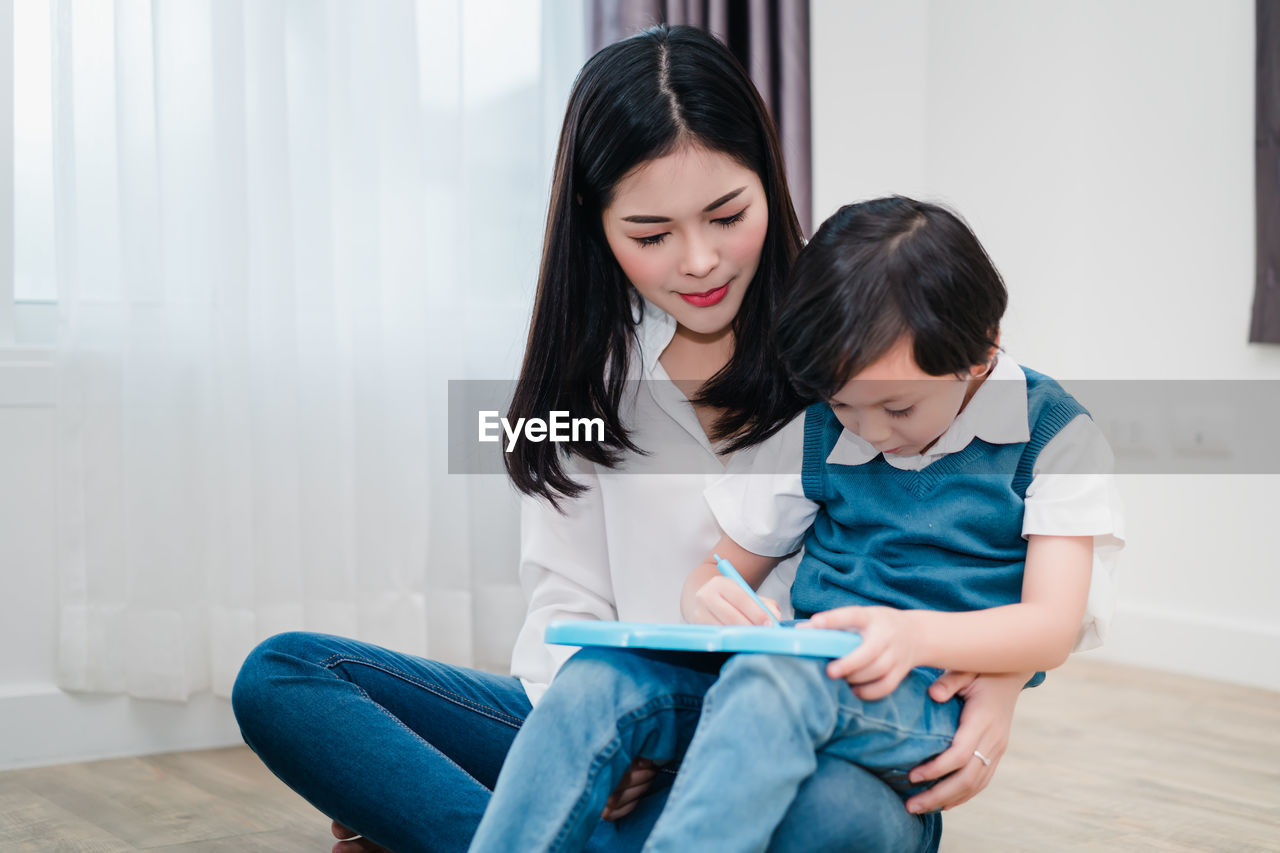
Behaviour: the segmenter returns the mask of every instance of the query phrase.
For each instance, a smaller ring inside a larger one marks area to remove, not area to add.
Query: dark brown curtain
[[[809,43],[809,0],[589,0],[587,7],[588,50],[591,54],[608,44],[657,24],[692,25],[709,31],[727,45],[751,75],[779,129],[794,206],[805,234],[811,234],[811,147]]]
[[[1256,206],[1257,228],[1256,286],[1250,342],[1280,343],[1280,0],[1256,0]]]

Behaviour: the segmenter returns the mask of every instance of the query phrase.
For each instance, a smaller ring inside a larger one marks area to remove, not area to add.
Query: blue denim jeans
[[[739,655],[731,658],[687,653],[597,648],[580,650],[563,668],[513,744],[471,851],[555,851],[584,849],[610,792],[635,757],[645,757],[659,764],[682,763],[644,850],[935,850],[941,830],[940,816],[915,817],[906,812],[898,793],[858,764],[866,757],[889,760],[894,778],[945,747],[951,735],[910,746],[898,727],[911,724],[902,713],[866,711],[869,706],[893,703],[833,703],[839,685],[857,702],[846,684],[826,678],[823,661],[785,656]],[[871,747],[854,747],[853,717],[870,718]],[[924,700],[942,711],[937,720],[958,721],[959,703],[939,704]],[[821,829],[839,823],[838,834]]]
[[[518,679],[444,664],[339,637],[308,633],[286,633],[264,640],[245,661],[233,691],[233,706],[245,740],[276,775],[325,814],[398,853],[467,850],[515,736],[531,709]],[[835,757],[821,760],[814,776],[805,784],[775,836],[775,851],[899,851],[936,846],[941,827],[938,814],[923,820],[908,814],[890,789],[858,766]],[[586,847],[594,851],[638,851],[665,805],[670,775],[664,773],[634,813],[616,822],[601,822],[594,811]],[[544,768],[534,766],[523,781],[543,783]],[[521,770],[508,772],[514,784]]]
[[[874,701],[861,701],[845,681],[826,676],[827,661],[801,657],[751,654],[731,657],[705,696],[699,721],[664,810],[642,849],[648,853],[704,848],[728,852],[762,850],[805,780],[816,771],[818,754],[833,755],[868,769],[904,797],[928,787],[909,783],[908,771],[949,747],[959,721],[961,701],[934,702],[926,692],[939,673],[921,668],[910,672],[890,696]]]

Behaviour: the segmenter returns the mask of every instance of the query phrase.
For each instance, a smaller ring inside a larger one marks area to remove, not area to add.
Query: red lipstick
[[[687,302],[697,307],[708,307],[716,304],[722,300],[728,291],[729,282],[719,287],[702,293],[691,294],[683,293],[678,294]]]

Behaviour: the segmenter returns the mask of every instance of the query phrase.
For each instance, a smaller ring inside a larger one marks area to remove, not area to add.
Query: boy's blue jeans
[[[925,670],[914,671],[890,697],[870,703],[859,700],[845,682],[826,677],[826,661],[788,656],[735,655],[717,672],[712,655],[597,648],[582,650],[566,664],[513,745],[471,849],[475,851],[582,850],[609,794],[634,758],[643,757],[660,764],[681,761],[675,782],[643,850],[759,851],[778,848],[781,834],[791,833],[802,800],[826,797],[832,810],[818,820],[852,810],[865,822],[847,837],[879,831],[878,823],[902,829],[884,849],[907,851],[934,848],[941,828],[935,817],[906,823],[894,819],[906,813],[898,796],[881,784],[876,808],[869,810],[847,791],[830,790],[816,771],[828,761],[869,768],[905,796],[908,770],[948,747],[959,720],[961,702],[935,703],[925,692],[937,673]]]
[[[467,850],[514,737],[531,709],[518,679],[445,664],[335,636],[298,632],[278,635],[261,643],[244,663],[234,689],[233,706],[245,740],[275,774],[324,813],[398,853]],[[775,851],[900,851],[936,847],[941,825],[938,814],[924,819],[907,814],[892,791],[867,771],[841,759],[823,757],[812,780],[803,789],[774,838]],[[600,806],[591,817],[588,850],[638,851],[663,808],[667,793],[663,773],[655,790],[631,815],[617,822],[599,822]],[[510,772],[512,784],[547,785],[549,766]]]

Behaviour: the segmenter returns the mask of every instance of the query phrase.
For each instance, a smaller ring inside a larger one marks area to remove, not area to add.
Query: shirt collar
[[[699,421],[690,401],[670,379],[658,361],[674,337],[677,327],[675,318],[639,295],[632,314],[638,324],[637,339],[639,354],[640,386],[647,389],[651,397],[663,411],[685,430],[713,459],[720,460]],[[633,378],[637,368],[634,364],[629,369]]]
[[[672,316],[640,296],[636,305],[634,316],[639,325],[638,340],[641,358],[642,378],[653,380],[658,363],[659,358],[673,339],[676,329],[676,322]]]
[[[1028,441],[1030,437],[1026,392],[1026,376],[1022,369],[1013,359],[999,352],[995,363],[987,380],[980,386],[964,409],[927,453],[907,456],[886,456],[886,461],[895,467],[911,470],[919,470],[941,457],[965,449],[976,437],[992,444],[1014,444]],[[844,428],[827,459],[828,464],[860,465],[870,461],[880,454],[873,446]]]

